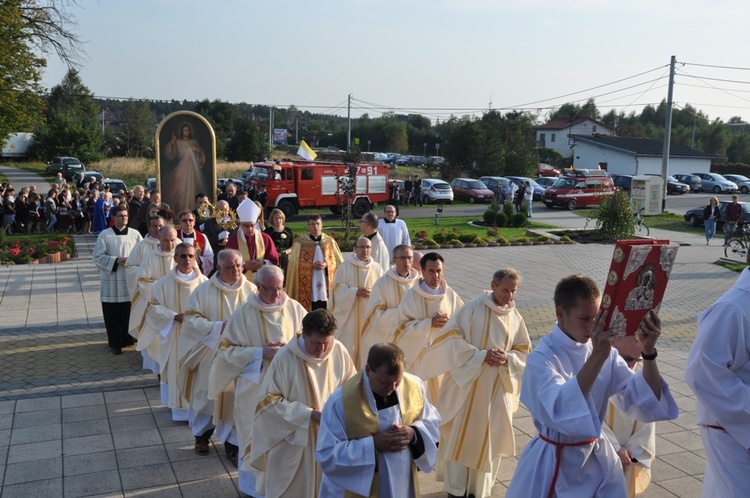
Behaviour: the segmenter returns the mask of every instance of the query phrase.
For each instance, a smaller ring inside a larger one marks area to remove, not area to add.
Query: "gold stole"
[[[254,259],[262,259],[265,255],[265,247],[261,232],[259,230],[255,230],[254,234],[256,254]],[[238,248],[244,261],[250,261],[250,256],[247,241],[242,232],[237,233]],[[247,270],[243,273],[249,282],[254,282],[254,275],[251,270]]]
[[[314,259],[316,243],[312,240],[308,234],[297,239],[301,244],[296,277],[298,282],[297,291],[298,293],[297,300],[308,312],[311,308],[312,292],[312,267]],[[338,261],[335,256],[336,253],[330,245],[336,241],[330,238],[326,239],[324,236],[320,243],[321,250],[327,266],[325,275],[326,279],[326,288],[330,300],[332,278],[338,265]],[[296,278],[293,275],[287,278]]]
[[[342,394],[347,438],[351,440],[369,437],[379,432],[378,414],[370,407],[365,392],[365,387],[362,370],[342,385]],[[422,412],[424,402],[419,384],[416,378],[405,372],[398,388],[400,396],[399,403],[403,425],[411,426],[418,418]],[[379,497],[379,476],[377,472],[373,476],[373,480],[368,497],[373,498]],[[416,464],[412,460],[412,481],[414,488],[414,496],[420,496]],[[352,498],[361,496],[345,489],[345,498]],[[379,457],[376,449],[376,459]]]

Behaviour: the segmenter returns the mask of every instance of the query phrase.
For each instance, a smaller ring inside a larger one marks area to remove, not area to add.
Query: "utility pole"
[[[273,141],[274,119],[274,111],[273,107],[270,108],[269,119],[269,150],[273,148]]]
[[[297,145],[299,144],[298,127],[298,116],[295,116],[295,144]]]
[[[671,56],[670,71],[666,112],[665,127],[663,145],[662,170],[661,173],[664,183],[664,188],[662,194],[662,212],[664,212],[666,205],[666,183],[668,177],[670,146],[673,97],[674,78],[675,70],[675,55]]]
[[[348,96],[348,109],[347,114],[348,120],[347,143],[347,152],[351,152],[351,102],[352,96],[350,93]]]

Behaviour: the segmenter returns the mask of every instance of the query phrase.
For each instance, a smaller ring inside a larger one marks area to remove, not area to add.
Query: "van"
[[[599,205],[604,197],[613,196],[615,189],[612,179],[605,171],[597,170],[575,170],[558,179],[551,187],[547,188],[541,201],[550,209],[556,206],[562,206],[572,210],[579,206]]]

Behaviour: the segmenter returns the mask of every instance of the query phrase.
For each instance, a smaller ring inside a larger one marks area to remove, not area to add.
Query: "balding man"
[[[239,483],[240,490],[251,495],[255,495],[255,480],[250,470],[250,462],[245,456],[249,454],[251,446],[251,435],[260,393],[260,385],[276,353],[300,331],[306,311],[299,303],[287,297],[284,291],[284,274],[278,266],[266,265],[257,272],[255,281],[259,292],[235,311],[228,321],[210,370],[208,398],[214,399],[235,381],[235,417],[240,445],[238,454],[242,461],[240,466]]]
[[[129,219],[128,227],[136,229],[141,220],[138,220],[138,214],[144,203],[145,190],[142,185],[138,185],[133,188],[133,195],[128,203]]]
[[[352,358],[357,358],[362,331],[366,316],[367,303],[375,282],[382,276],[383,271],[379,264],[372,259],[371,255],[372,243],[367,237],[361,236],[355,243],[354,252],[339,265],[336,271],[331,289],[331,303],[330,308],[338,323],[336,338],[343,343]]]
[[[370,211],[363,216],[360,222],[360,226],[364,236],[371,240],[372,245],[371,256],[373,260],[379,264],[384,272],[390,268],[391,260],[390,252],[386,245],[384,240],[378,232],[379,217],[374,212]]]

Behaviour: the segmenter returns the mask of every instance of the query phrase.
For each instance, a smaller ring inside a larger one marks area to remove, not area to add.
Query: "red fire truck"
[[[246,182],[265,186],[268,194],[267,206],[279,208],[288,217],[295,215],[301,208],[328,208],[335,213],[340,212],[343,194],[339,183],[348,180],[346,165],[342,163],[306,161],[256,162],[249,173],[245,178]],[[389,196],[388,165],[380,164],[358,164],[356,195],[352,199],[353,216],[360,217],[370,210],[374,204],[387,202]]]

